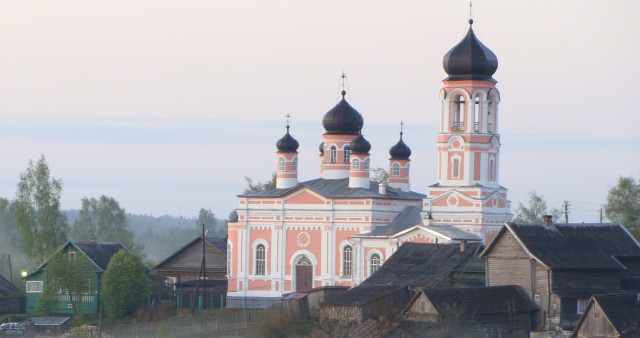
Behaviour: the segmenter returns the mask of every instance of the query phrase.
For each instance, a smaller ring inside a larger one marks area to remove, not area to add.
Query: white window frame
[[[337,161],[337,148],[335,145],[331,145],[329,149],[330,151],[329,157],[330,163],[336,163]]]
[[[265,276],[266,274],[266,269],[267,253],[266,255],[267,250],[265,245],[261,243],[259,243],[255,246],[254,253],[254,261],[255,259],[254,268],[254,274],[260,276]],[[262,248],[262,252],[263,256],[261,259],[259,256],[259,249]]]
[[[577,299],[576,306],[577,314],[582,314],[584,311],[589,301],[589,299]]]
[[[232,274],[232,260],[231,262],[232,253],[233,249],[231,243],[228,242],[227,245],[227,276],[231,276]]]
[[[292,161],[292,169],[293,171],[297,171],[298,167],[298,157],[294,157]]]
[[[398,162],[394,162],[392,165],[392,176],[399,176],[400,174],[400,164]]]
[[[43,281],[26,281],[26,293],[42,293],[43,289]]]
[[[351,162],[352,162],[352,169],[355,170],[360,170],[360,160],[357,158],[353,158]]]
[[[286,166],[285,163],[285,158],[281,156],[279,157],[278,158],[278,170],[281,171],[285,171]]]
[[[364,162],[364,168],[365,170],[369,170],[370,168],[370,159],[368,158],[366,158]]]
[[[382,259],[381,254],[377,252],[372,252],[368,260],[369,264],[369,277],[373,274],[381,267],[382,263]],[[374,260],[377,256],[377,262],[374,262]]]
[[[354,250],[352,245],[348,244],[341,247],[341,260],[342,264],[341,275],[343,277],[352,277],[354,269]],[[347,255],[347,247],[349,250],[349,255]]]
[[[343,148],[343,163],[347,163],[346,164],[350,163],[350,154],[351,154],[350,150],[350,146],[346,145]]]

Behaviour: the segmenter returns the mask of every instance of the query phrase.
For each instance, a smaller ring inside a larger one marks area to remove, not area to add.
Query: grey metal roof
[[[362,128],[364,121],[362,115],[347,102],[344,97],[346,93],[343,89],[342,94],[342,100],[324,115],[322,121],[323,126],[327,134],[352,135],[357,135]]]
[[[305,187],[327,198],[363,198],[386,199],[413,200],[422,200],[426,195],[414,192],[405,192],[400,189],[396,188],[387,187],[384,195],[379,193],[378,182],[370,181],[370,188],[349,188],[349,178],[337,179],[327,179],[319,178],[299,183],[294,187],[283,189],[272,189],[238,195],[240,197],[282,197],[294,191]]]
[[[391,157],[389,158],[392,159],[409,160],[409,158],[411,154],[411,150],[403,141],[403,132],[400,132],[400,138],[398,142],[393,146],[390,148],[389,153]]]
[[[422,206],[406,206],[396,217],[393,221],[386,225],[377,227],[373,231],[353,236],[354,237],[390,237],[394,235],[418,225],[426,229],[431,230],[453,240],[463,240],[478,241],[482,239],[476,235],[460,229],[451,225],[423,225],[421,214]]]
[[[514,234],[529,253],[550,269],[606,269],[623,270],[627,269],[614,257],[640,257],[640,247],[630,234],[621,226],[617,224],[554,224],[550,227],[540,224],[510,223],[506,225]],[[490,251],[500,236],[500,232],[489,245],[482,255]],[[506,231],[504,227],[501,232]]]

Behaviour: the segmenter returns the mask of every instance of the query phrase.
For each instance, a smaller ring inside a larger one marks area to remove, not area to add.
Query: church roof
[[[299,146],[299,144],[297,140],[296,140],[290,135],[289,130],[289,125],[287,125],[286,128],[286,133],[282,138],[277,141],[276,146],[278,150],[278,152],[296,152]]]
[[[327,198],[364,198],[387,199],[414,200],[422,200],[426,195],[414,192],[405,192],[398,188],[386,187],[386,194],[379,194],[378,182],[370,181],[370,188],[349,188],[349,178],[337,179],[327,179],[319,178],[298,183],[295,187],[279,189],[278,188],[242,194],[238,197],[282,197],[296,190],[303,188],[307,188]]]
[[[391,157],[390,158],[391,160],[396,159],[404,160],[408,160],[411,154],[411,150],[403,141],[403,134],[401,131],[399,141],[393,146],[390,148],[389,153]]]
[[[459,43],[446,53],[443,59],[443,67],[449,76],[443,81],[462,80],[472,80],[495,81],[492,77],[498,66],[498,61],[496,55],[488,48],[477,39],[472,28],[473,20],[469,20],[469,28],[467,34]]]
[[[396,217],[393,221],[386,225],[377,227],[370,232],[352,236],[355,237],[392,237],[397,234],[417,226],[428,231],[432,231],[437,233],[452,240],[481,240],[478,236],[450,225],[424,225],[422,221],[421,212],[421,206],[406,206]]]
[[[640,257],[640,247],[630,234],[621,226],[617,224],[587,224],[583,223],[555,224],[548,226],[542,224],[520,223],[508,222],[498,233],[483,252],[482,256],[487,255],[494,247],[505,231],[511,231],[518,241],[529,254],[550,269],[603,269],[626,270],[624,266],[615,257]]]
[[[326,132],[325,134],[351,135],[357,135],[363,126],[363,116],[347,102],[344,97],[346,93],[343,91],[341,101],[324,115],[322,121],[323,126]]]

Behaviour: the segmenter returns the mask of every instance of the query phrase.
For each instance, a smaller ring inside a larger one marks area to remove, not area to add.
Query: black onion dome
[[[277,141],[276,146],[278,150],[278,152],[297,152],[299,145],[298,141],[296,140],[290,135],[289,131],[289,127],[287,124],[287,130],[286,134],[282,138]]]
[[[403,134],[401,131],[400,135],[400,139],[395,145],[390,148],[389,153],[391,157],[390,158],[391,160],[395,159],[400,160],[409,160],[409,158],[411,154],[411,149],[404,143],[402,138]]]
[[[320,155],[324,155],[324,142],[321,142],[319,146],[319,149]]]
[[[443,67],[449,76],[443,81],[460,80],[472,80],[497,81],[491,77],[497,69],[498,61],[496,56],[492,51],[479,41],[475,35],[471,26],[474,20],[469,20],[470,26],[466,35],[459,43],[446,53],[443,59]]]
[[[371,144],[365,139],[361,133],[350,143],[350,150],[352,154],[355,154],[368,155],[371,148]]]
[[[325,114],[322,120],[323,126],[326,132],[325,134],[352,135],[357,135],[362,127],[363,125],[363,118],[361,114],[350,105],[347,102],[344,97],[346,92],[342,90],[342,100],[334,107]]]

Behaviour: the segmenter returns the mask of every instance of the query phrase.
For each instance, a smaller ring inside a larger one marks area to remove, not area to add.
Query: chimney
[[[466,240],[462,240],[460,243],[460,251],[463,252],[465,251],[466,247]]]
[[[91,236],[89,240],[90,243],[96,243],[96,239],[94,235],[92,233]]]
[[[427,226],[433,225],[433,218],[431,212],[428,212],[427,215]]]
[[[384,195],[386,195],[386,191],[387,183],[385,182],[380,182],[379,185],[379,194]]]
[[[553,215],[543,215],[543,225],[549,227],[553,225],[552,216]]]

